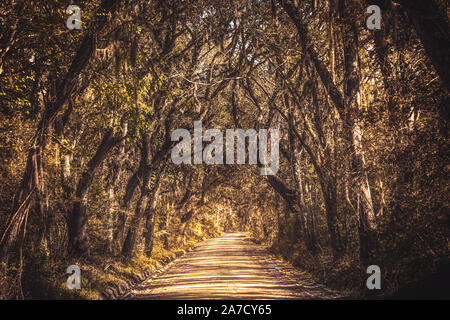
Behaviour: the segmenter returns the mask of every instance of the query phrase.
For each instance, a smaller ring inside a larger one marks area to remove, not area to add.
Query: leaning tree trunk
[[[125,261],[129,261],[131,259],[136,243],[137,237],[141,230],[141,226],[143,217],[147,217],[146,224],[148,237],[148,244],[149,248],[153,237],[153,229],[148,233],[149,228],[153,228],[154,213],[153,203],[156,195],[155,196],[156,191],[159,186],[159,179],[162,170],[161,169],[151,187],[149,184],[150,176],[149,174],[147,185],[142,191],[135,210],[135,214],[132,219],[122,249],[122,256]],[[150,173],[154,170],[146,170]],[[146,238],[146,250],[147,248],[147,236]],[[151,256],[151,249],[150,254]]]
[[[144,216],[147,206],[151,201],[158,186],[160,177],[164,169],[162,163],[166,160],[173,142],[170,140],[169,126],[171,119],[171,111],[165,121],[165,139],[164,143],[158,151],[152,154],[151,147],[152,141],[148,134],[143,133],[142,138],[142,148],[141,161],[137,176],[139,182],[139,174],[141,174],[142,183],[141,188],[141,193],[135,210],[135,214],[132,219],[128,232],[123,245],[121,254],[123,259],[128,262],[131,259],[135,245],[137,237],[140,231],[142,217]],[[152,132],[157,132],[156,126],[158,125],[157,121],[155,120],[159,118],[155,116],[152,127]],[[151,173],[156,172],[155,180],[151,181]],[[135,184],[131,178],[128,184],[132,186]]]
[[[78,257],[89,255],[89,244],[87,230],[88,217],[87,212],[88,196],[88,192],[93,181],[95,175],[99,169],[102,163],[112,148],[116,145],[125,137],[127,131],[127,127],[125,124],[122,133],[114,136],[113,129],[108,129],[104,135],[101,143],[92,159],[88,163],[86,168],[82,174],[77,186],[75,194],[76,198],[72,211],[67,215],[68,239],[68,251],[71,256]]]
[[[129,179],[126,186],[124,195],[122,201],[120,205],[118,221],[118,225],[113,235],[113,243],[117,244],[118,246],[123,248],[123,243],[126,230],[127,216],[127,210],[132,198],[135,191],[143,177],[145,168],[145,164],[141,160],[139,166],[137,170]]]
[[[137,237],[140,230],[141,221],[144,214],[146,208],[150,192],[147,187],[146,190],[141,191],[141,194],[135,209],[135,213],[132,219],[123,245],[121,254],[123,259],[128,262],[131,259],[134,249]],[[142,188],[144,189],[144,185]]]
[[[142,170],[142,179],[141,192],[135,209],[135,213],[131,221],[121,252],[122,258],[126,261],[130,260],[132,256],[137,236],[140,230],[141,221],[147,206],[151,192],[150,185],[150,179],[152,171],[150,167],[151,159],[151,140],[148,134],[144,133],[142,137],[142,149],[139,171]],[[132,182],[130,179],[129,184]]]

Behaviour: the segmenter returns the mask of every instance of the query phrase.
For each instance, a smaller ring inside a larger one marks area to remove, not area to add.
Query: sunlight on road
[[[246,240],[246,233],[231,233],[218,238],[206,240],[184,257],[175,262],[170,268],[154,279],[148,281],[133,291],[129,298],[136,299],[284,299],[339,298],[340,296],[318,284],[304,274],[271,256],[264,247]]]

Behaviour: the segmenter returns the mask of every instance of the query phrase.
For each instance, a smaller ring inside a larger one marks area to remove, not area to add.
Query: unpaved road
[[[130,292],[125,298],[129,299],[267,299],[338,299],[343,297],[317,283],[306,274],[295,269],[271,255],[264,247],[247,240],[245,233],[231,233],[220,237],[201,242],[195,249],[179,259],[174,261],[168,268],[155,278],[143,283]]]

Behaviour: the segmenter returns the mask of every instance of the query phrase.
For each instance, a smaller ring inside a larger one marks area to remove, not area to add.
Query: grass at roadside
[[[44,255],[35,256],[25,264],[22,274],[22,290],[28,294],[24,298],[33,299],[59,299],[64,300],[68,299],[85,300],[101,299],[101,295],[106,289],[115,284],[122,282],[132,281],[136,275],[148,270],[152,273],[158,270],[164,264],[172,260],[190,248],[194,247],[197,242],[202,240],[190,240],[180,247],[169,250],[163,248],[161,244],[156,244],[151,259],[143,255],[134,256],[130,262],[126,263],[121,261],[117,257],[93,253],[89,259],[79,260],[71,260],[67,259],[56,261],[52,261],[46,260]],[[67,286],[67,281],[69,274],[66,274],[66,268],[71,265],[77,265],[81,270],[81,290],[70,290]],[[12,287],[18,278],[18,269],[11,269],[6,270],[8,282],[3,279],[4,290],[9,286]],[[16,292],[16,297],[21,299],[20,292]]]

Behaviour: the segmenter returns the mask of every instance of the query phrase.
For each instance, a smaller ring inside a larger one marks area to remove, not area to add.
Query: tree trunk
[[[142,167],[142,179],[141,192],[135,209],[135,213],[132,219],[123,245],[121,254],[123,259],[128,262],[131,259],[133,252],[137,236],[140,230],[141,221],[147,206],[147,202],[149,201],[150,191],[150,177],[152,172],[149,167],[151,160],[151,140],[148,134],[144,133],[142,137],[142,146],[141,151],[140,170]]]
[[[171,119],[171,111],[169,111],[169,115],[165,121],[165,139],[164,143],[158,151],[152,154],[151,145],[152,147],[152,140],[147,133],[142,133],[142,146],[141,161],[138,173],[136,173],[139,182],[139,174],[142,172],[141,180],[142,178],[141,194],[132,220],[126,237],[123,246],[121,254],[123,259],[128,262],[131,259],[133,252],[137,236],[140,231],[142,217],[143,217],[148,204],[150,203],[158,186],[160,177],[165,167],[160,164],[165,161],[173,144],[170,138],[169,127]],[[158,132],[158,125],[157,121],[159,118],[155,115],[151,128],[151,132]],[[128,187],[135,189],[135,184],[131,178],[127,187],[127,191],[128,193]],[[153,182],[150,180],[152,172],[156,172],[156,177]],[[130,197],[125,199],[127,201],[131,200],[132,191]]]
[[[126,232],[127,214],[127,210],[129,205],[131,201],[135,190],[138,186],[140,181],[142,181],[145,170],[145,164],[141,157],[139,167],[135,173],[130,177],[127,183],[125,190],[125,194],[123,198],[120,206],[119,221],[117,228],[114,233],[113,242],[118,244],[118,246],[123,248],[125,244],[124,237]]]
[[[145,243],[144,252],[147,257],[151,257],[153,248],[154,237],[154,233],[156,220],[156,203],[157,195],[159,188],[159,184],[158,184],[154,193],[151,203],[149,203],[145,213],[146,219],[146,224]]]
[[[146,190],[142,192],[135,209],[135,213],[130,224],[122,249],[121,253],[122,257],[125,261],[129,261],[131,259],[134,249],[138,233],[140,232],[142,219],[147,206],[149,192],[150,191]]]
[[[298,151],[294,142],[292,128],[289,133],[290,158],[292,175],[295,182],[296,195],[298,208],[299,209],[295,214],[301,229],[306,247],[311,254],[316,255],[317,253],[317,244],[315,235],[311,231],[309,227],[308,221],[308,217],[311,213],[306,205],[304,195],[302,176],[299,160],[300,157],[301,159],[302,151]]]
[[[113,251],[113,244],[114,212],[114,189],[112,185],[110,185],[108,189],[108,198],[107,219],[107,237],[106,242],[105,249],[107,253],[112,253]]]
[[[342,243],[337,216],[337,210],[336,187],[336,181],[321,182],[322,192],[323,196],[326,210],[326,217],[330,238],[330,244],[332,251],[334,260],[341,257],[343,253],[343,248]]]
[[[312,217],[313,214],[310,207],[309,209],[305,201],[303,183],[302,179],[301,172],[299,172],[297,181],[299,193],[299,204],[301,209],[304,210],[305,215],[302,220],[305,226],[305,231],[306,243],[308,251],[313,255],[317,255],[319,248],[317,238]]]
[[[151,214],[153,202],[156,196],[156,193],[159,187],[159,181],[164,169],[160,164],[164,159],[169,149],[169,144],[164,144],[160,150],[155,155],[151,157],[150,152],[150,138],[144,133],[143,140],[143,156],[141,157],[141,161],[145,161],[146,165],[143,177],[143,184],[141,188],[141,194],[132,220],[125,239],[122,251],[122,256],[125,261],[129,261],[132,256],[138,234],[140,233],[141,228],[142,218],[147,214]],[[151,174],[156,171],[156,175],[153,181],[150,181]]]
[[[358,119],[360,110],[359,62],[358,49],[358,40],[356,26],[349,20],[354,9],[349,0],[340,0],[339,10],[344,23],[342,25],[342,32],[344,40],[343,46],[344,54],[344,86],[345,96],[344,100],[345,106],[344,122],[346,138],[350,143],[351,150],[352,180],[356,200],[354,206],[356,209],[359,222],[360,248],[360,260],[362,264],[366,266],[375,263],[376,237],[376,225],[375,218],[367,172],[365,164],[362,142],[362,134]]]
[[[106,246],[106,251],[109,253],[113,253],[114,245],[114,230],[115,218],[114,211],[117,206],[117,200],[115,196],[118,190],[117,189],[116,184],[122,174],[125,152],[124,139],[121,143],[117,156],[117,158],[113,160],[111,167],[111,175],[109,180],[108,197],[108,217],[107,215],[108,223],[107,239]]]
[[[170,247],[169,242],[169,229],[168,231],[170,220],[170,212],[171,211],[167,210],[165,219],[164,228],[165,232],[163,238],[164,248],[168,251]],[[217,212],[216,214],[216,219],[217,217]]]
[[[120,247],[122,247],[125,232],[127,217],[126,213],[124,210],[120,209],[119,211],[118,222],[117,228],[115,229],[113,237],[113,246],[117,244]]]
[[[92,184],[95,175],[103,161],[107,156],[111,149],[123,139],[127,131],[126,125],[125,125],[121,135],[115,136],[112,129],[108,129],[104,135],[101,143],[92,159],[90,160],[79,181],[75,192],[76,200],[74,204],[72,212],[67,216],[68,236],[68,251],[70,255],[77,257],[89,255],[89,244],[87,232],[88,214],[87,216],[88,193],[89,189]]]

